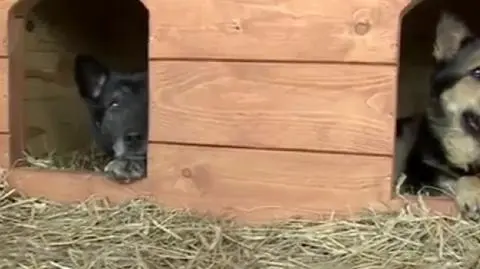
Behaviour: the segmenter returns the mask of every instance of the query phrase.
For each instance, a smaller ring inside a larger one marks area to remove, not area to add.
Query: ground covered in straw
[[[406,269],[410,268],[427,269],[480,268],[480,225],[455,218],[427,216],[422,209],[415,208],[393,215],[369,213],[355,221],[327,221],[317,222],[295,221],[264,226],[248,227],[229,221],[203,217],[191,213],[165,209],[143,201],[136,201],[116,206],[110,206],[100,201],[92,201],[76,206],[60,205],[41,200],[21,198],[0,185],[0,269],[26,268],[31,269],[132,269],[136,268],[187,269],[278,269],[283,268],[344,269],[356,268],[375,269]],[[67,158],[49,157],[41,159],[26,155],[25,162],[36,168],[88,170],[100,171],[105,160],[93,150],[91,154],[77,154]],[[101,159],[92,163],[91,159]]]
[[[379,215],[371,213],[357,221],[294,222],[253,227],[238,226],[232,222],[199,217],[187,212],[165,210],[155,205],[140,201],[136,201],[113,207],[94,201],[75,206],[59,205],[40,200],[24,199],[2,189],[0,193],[0,268],[50,268],[54,269],[79,268],[173,268],[177,269],[188,268],[234,269],[259,268],[314,268],[318,269],[377,268],[480,268],[477,262],[480,255],[480,230],[477,224],[445,217],[429,217],[403,212],[397,215]]]

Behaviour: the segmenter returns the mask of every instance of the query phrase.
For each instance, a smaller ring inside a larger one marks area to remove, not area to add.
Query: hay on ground
[[[101,172],[110,159],[93,144],[89,148],[74,151],[60,155],[53,151],[44,156],[38,157],[33,156],[27,151],[23,152],[23,159],[18,161],[17,166],[24,166],[42,169],[73,171],[84,171]]]
[[[316,222],[296,221],[251,227],[242,226],[229,221],[197,216],[189,212],[163,209],[156,205],[140,200],[114,206],[92,200],[80,205],[61,205],[42,200],[21,198],[4,189],[0,194],[0,268],[112,268],[170,268],[174,269],[191,268],[233,269],[300,268],[329,269],[366,268],[370,269],[399,268],[480,268],[478,261],[480,254],[480,230],[478,224],[447,217],[429,217],[425,215],[402,212],[396,215],[370,213],[356,221],[320,221]]]
[[[337,220],[311,222],[298,220],[261,226],[247,227],[230,221],[198,216],[191,212],[166,209],[151,203],[139,200],[111,207],[105,202],[94,200],[77,205],[61,205],[43,200],[22,198],[5,188],[0,188],[0,268],[63,269],[89,268],[94,269],[168,268],[177,269],[198,268],[207,269],[276,269],[285,268],[342,269],[356,268],[373,269],[441,269],[480,268],[480,224],[444,216],[428,216],[422,208],[411,208],[397,214],[377,214],[371,212],[353,221]],[[32,166],[39,167],[40,160],[36,159]],[[72,161],[71,166],[77,166],[79,162]]]

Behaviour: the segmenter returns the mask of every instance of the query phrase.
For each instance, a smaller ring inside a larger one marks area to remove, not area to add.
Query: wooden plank
[[[21,194],[32,197],[46,198],[55,202],[72,203],[83,202],[92,197],[105,198],[115,203],[119,203],[140,197],[154,197],[155,191],[152,192],[152,180],[148,179],[131,185],[118,184],[108,180],[98,173],[55,171],[43,169],[23,168],[18,168],[10,171],[7,180],[10,186],[15,189]]]
[[[0,58],[0,88],[1,86],[0,93],[0,132],[4,133],[9,131],[9,107],[8,103],[9,97],[9,78],[8,80],[9,73],[8,58]]]
[[[19,37],[23,34],[24,28],[21,26],[20,31],[10,36],[8,32],[10,26],[8,21],[14,17],[21,19],[37,2],[42,0],[0,0],[0,57],[8,56],[11,51],[17,46],[23,46],[18,43],[23,41]]]
[[[388,189],[391,157],[374,157],[350,156],[314,153],[281,152],[257,150],[209,148],[185,146],[151,145],[149,152],[149,178],[132,185],[119,185],[94,176],[77,173],[69,174],[58,172],[41,172],[33,173],[22,168],[10,173],[9,182],[24,193],[33,196],[41,196],[63,202],[83,200],[94,194],[100,197],[107,197],[112,201],[123,201],[140,195],[153,197],[158,202],[171,207],[187,208],[219,214],[229,213],[244,219],[274,219],[310,213],[329,215],[332,210],[346,213],[349,209],[353,212],[370,203],[385,199],[384,189]],[[345,170],[344,163],[357,168]]]
[[[150,56],[154,58],[195,58],[284,60],[373,62],[396,63],[398,30],[400,21],[400,12],[410,2],[406,0],[356,0],[345,2],[334,0],[324,0],[320,1],[304,0],[263,1],[259,0],[143,0],[150,11]]]
[[[0,0],[2,4],[4,4],[6,8],[9,4],[10,6],[10,11],[8,7],[6,10],[9,11],[13,16],[17,17],[21,17],[26,16],[31,9],[33,7],[43,0]]]
[[[410,2],[406,0],[357,0],[341,4],[337,1],[284,0],[281,4],[271,1],[258,1],[217,0],[211,1],[193,0],[143,0],[150,11],[150,57],[201,58],[268,59],[319,61],[331,60],[369,62],[396,62],[397,36],[400,11]],[[8,40],[7,29],[8,14],[11,7],[15,8],[14,13],[20,17],[37,1],[21,1],[21,5],[13,5],[19,0],[0,0],[0,56],[8,56],[8,42],[15,46],[15,39]]]
[[[222,206],[224,194],[219,199],[211,198],[207,201],[197,196],[191,197],[189,192],[181,193],[171,193],[167,190],[152,189],[155,179],[150,178],[130,185],[120,185],[107,180],[101,176],[92,174],[59,172],[21,168],[10,171],[8,175],[8,185],[23,195],[33,197],[46,198],[51,201],[65,203],[75,203],[82,202],[95,197],[106,199],[113,204],[123,203],[136,198],[146,198],[167,208],[188,209],[201,214],[207,214],[219,217],[227,217],[251,224],[263,224],[271,222],[299,218],[313,220],[334,218],[339,219],[354,218],[365,210],[372,210],[378,213],[387,212],[393,212],[408,208],[414,211],[428,212],[433,215],[444,215],[457,216],[458,212],[453,201],[446,198],[433,198],[425,197],[420,200],[416,197],[405,199],[396,198],[384,203],[377,201],[370,202],[365,209],[360,206],[347,210],[343,208],[339,212],[336,205],[324,211],[313,210],[308,208],[299,208],[294,205],[286,205],[265,204],[260,197],[248,197],[246,201],[258,202],[258,205],[241,207],[231,207],[231,203]],[[319,205],[325,202],[319,197]]]
[[[162,180],[155,180],[154,188],[170,195],[183,194],[191,199],[174,199],[158,197],[160,201],[177,206],[211,211],[219,213],[229,212],[233,215],[256,219],[264,217],[276,219],[309,212],[325,216],[335,212],[343,213],[354,212],[389,198],[391,157],[380,157],[334,154],[290,152],[189,146],[153,145],[149,149],[149,175]]]
[[[10,167],[10,156],[9,152],[10,144],[10,135],[8,134],[0,134],[0,175],[6,170]]]
[[[18,41],[15,36],[8,37],[8,25],[10,8],[14,8],[14,13],[11,14],[17,16],[21,16],[20,11],[21,7],[26,5],[19,5],[19,8],[15,8],[16,4],[20,0],[0,0],[0,57],[3,57],[7,56],[9,51],[8,48],[12,48],[16,46]],[[24,2],[31,2],[29,1],[21,1]]]
[[[253,63],[197,62],[154,61],[150,63],[151,79],[150,140],[174,142],[242,146],[246,147],[271,148],[306,149],[381,154],[393,154],[393,112],[395,108],[395,100],[396,68],[391,66],[350,65],[338,64],[299,64]]]
[[[9,66],[6,72],[2,72],[4,76],[8,76],[8,83],[5,83],[4,91],[8,92],[8,105],[5,105],[5,109],[8,109],[8,113],[4,113],[4,117],[8,120],[8,130],[11,135],[10,152],[11,158],[15,160],[23,157],[22,153],[25,148],[27,124],[24,108],[24,98],[26,90],[25,67],[25,58],[24,41],[25,35],[23,34],[24,20],[23,18],[13,17],[8,24],[8,34],[15,43],[9,43],[10,54],[8,59],[5,59],[5,66]]]
[[[338,218],[351,217],[367,208],[382,211],[399,210],[407,204],[416,203],[416,200],[391,199],[389,192],[389,170],[391,158],[313,153],[284,152],[163,145],[150,145],[149,178],[130,185],[121,185],[107,180],[97,174],[57,172],[27,169],[15,169],[9,175],[9,184],[23,194],[36,197],[46,197],[54,201],[70,203],[83,201],[93,196],[107,199],[113,203],[124,202],[134,198],[146,197],[168,208],[183,208],[219,216],[227,216],[252,223],[261,223],[298,217],[309,219],[328,218],[332,216]],[[452,201],[444,199],[426,199],[423,203],[436,212],[454,213]],[[346,169],[345,164],[349,165],[352,169]]]

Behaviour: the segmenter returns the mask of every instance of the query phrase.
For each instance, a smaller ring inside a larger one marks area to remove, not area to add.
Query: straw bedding
[[[427,216],[423,209],[413,208],[397,214],[378,214],[372,212],[350,221],[295,221],[252,227],[242,226],[231,221],[199,216],[192,212],[169,210],[141,200],[111,207],[104,201],[92,200],[79,205],[60,205],[43,200],[22,198],[4,186],[0,190],[0,268],[13,269],[19,268],[38,269],[103,269],[162,268],[185,269],[189,268],[214,269],[271,269],[290,268],[337,269],[361,268],[370,269],[400,269],[414,268],[419,269],[480,268],[480,225],[478,224],[444,216]],[[102,165],[89,161],[93,158],[100,159],[100,163],[105,164],[103,157],[94,152],[66,158],[46,158],[40,160],[26,155],[28,165],[40,168],[101,170]]]
[[[297,220],[289,222],[271,224],[267,226],[244,226],[231,221],[199,216],[192,212],[169,210],[140,200],[114,206],[98,200],[93,200],[77,205],[60,205],[42,200],[22,198],[3,186],[0,190],[0,268],[113,268],[203,268],[207,269],[305,268],[325,269],[370,268],[419,268],[423,269],[470,268],[480,268],[480,230],[478,224],[443,216],[427,216],[421,208],[411,208],[396,214],[377,214],[370,212],[352,221],[324,221],[310,222]]]

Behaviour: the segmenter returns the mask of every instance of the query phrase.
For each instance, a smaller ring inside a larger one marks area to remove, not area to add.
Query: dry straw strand
[[[193,212],[167,209],[143,200],[135,200],[119,205],[110,205],[105,201],[94,199],[75,205],[62,205],[38,199],[29,199],[17,195],[4,184],[0,190],[0,268],[112,268],[149,268],[261,269],[302,268],[325,269],[395,269],[416,268],[421,269],[480,268],[478,261],[480,256],[480,225],[454,217],[429,215],[424,207],[409,206],[399,213],[378,213],[370,211],[352,220],[332,220],[316,221],[296,220],[259,226],[248,226],[237,224],[230,220],[203,217]],[[85,168],[86,162],[91,167],[101,168],[101,162],[94,161],[96,154],[78,154],[65,158],[70,161],[58,161],[54,153],[46,157],[48,161],[26,155],[28,165],[40,168],[43,164],[58,165],[55,169],[74,169]]]

